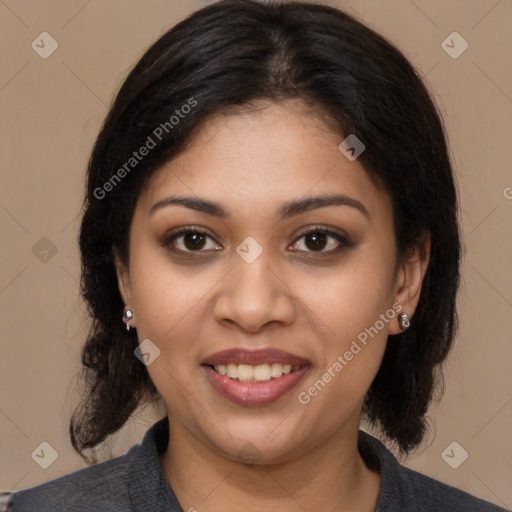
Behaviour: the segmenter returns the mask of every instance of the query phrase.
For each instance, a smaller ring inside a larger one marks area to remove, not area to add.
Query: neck
[[[167,480],[183,510],[210,512],[230,510],[243,510],[249,512],[273,511],[290,512],[313,510],[322,510],[328,512],[374,512],[380,489],[380,474],[369,470],[357,449],[358,423],[355,429],[336,432],[331,438],[290,460],[271,464],[248,464],[223,456],[186,430],[169,420],[169,446],[161,458],[161,464]]]

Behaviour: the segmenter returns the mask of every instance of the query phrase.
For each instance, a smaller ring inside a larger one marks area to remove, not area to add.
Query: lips
[[[213,354],[207,357],[201,365],[209,382],[218,393],[226,399],[235,404],[245,406],[262,406],[276,401],[291,391],[308,372],[310,368],[310,361],[302,357],[276,349],[263,349],[250,351],[243,349],[230,349]],[[216,371],[215,368],[237,365],[248,365],[256,367],[276,363],[283,366],[287,365],[295,369],[290,373],[284,374],[271,380],[242,382],[237,379],[233,379]]]
[[[229,349],[212,354],[205,359],[202,364],[213,366],[233,364],[245,364],[255,366],[265,364],[279,363],[284,365],[301,366],[299,367],[310,365],[310,361],[304,358],[281,350],[269,348],[249,351],[245,349]]]

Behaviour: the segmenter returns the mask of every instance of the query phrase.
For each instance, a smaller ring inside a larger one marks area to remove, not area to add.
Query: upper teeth
[[[248,381],[252,380],[261,381],[266,381],[272,378],[278,378],[285,374],[289,374],[293,370],[299,369],[299,366],[294,366],[287,364],[274,363],[270,364],[264,364],[255,366],[243,364],[214,365],[216,371],[222,375],[226,375],[233,379],[237,379],[241,381]]]

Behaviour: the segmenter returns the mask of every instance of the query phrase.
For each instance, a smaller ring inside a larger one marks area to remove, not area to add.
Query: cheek
[[[197,380],[199,368],[197,361],[205,355],[200,353],[200,348],[196,342],[204,317],[201,300],[216,283],[212,276],[211,283],[206,274],[202,278],[198,276],[185,275],[168,264],[163,264],[155,258],[141,256],[133,259],[134,277],[132,284],[135,310],[137,314],[137,331],[139,342],[149,338],[160,350],[159,356],[146,368],[151,379],[168,404],[172,404],[172,411],[180,411],[181,416],[189,416],[190,412],[184,404],[189,404],[190,392]],[[145,261],[144,265],[137,265],[137,261]]]
[[[155,272],[147,275],[141,275],[133,287],[134,293],[134,307],[137,313],[137,328],[145,331],[158,339],[165,339],[175,328],[176,324],[182,324],[188,322],[188,315],[201,298],[201,287],[194,287],[195,282],[181,280],[175,277],[171,280],[165,274],[159,273]]]
[[[322,274],[313,275],[304,273],[295,281],[294,290],[300,297],[304,297],[307,308],[313,312],[312,318],[316,318],[324,334],[331,340],[330,344],[342,348],[341,343],[345,344],[356,337],[367,328],[373,326],[380,316],[391,308],[394,296],[393,277],[394,262],[381,251],[376,251],[368,246],[368,250],[362,250],[345,260],[343,264]],[[390,326],[387,321],[384,331]]]
[[[347,298],[332,304],[327,308],[318,310],[318,316],[322,316],[322,322],[329,327],[323,329],[323,335],[318,339],[321,349],[316,351],[316,364],[310,376],[298,392],[298,402],[310,408],[311,413],[322,415],[326,423],[326,428],[330,427],[334,428],[342,419],[347,417],[360,406],[381,364],[387,342],[389,326],[395,312],[386,302],[384,293],[380,293],[372,287],[367,288],[360,286],[349,288],[347,281],[343,281],[344,289],[348,291]],[[373,291],[375,295],[367,296],[366,291]],[[329,411],[326,415],[321,411]]]
[[[133,307],[135,311],[137,323],[137,330],[139,337],[149,338],[159,345],[166,339],[171,337],[181,319],[184,319],[193,306],[199,299],[200,290],[195,286],[195,282],[191,282],[174,269],[172,265],[160,254],[161,250],[149,247],[145,241],[132,251],[130,265],[132,278],[131,283],[132,287]]]
[[[137,330],[140,341],[149,337],[160,349],[164,360],[175,363],[180,359],[189,359],[194,357],[197,347],[193,342],[196,338],[201,324],[200,315],[204,318],[204,300],[219,279],[215,272],[202,271],[197,267],[180,268],[170,262],[160,250],[140,249],[134,252],[131,264],[132,272],[132,287],[133,305],[137,318]]]
[[[392,307],[393,297],[392,276],[394,261],[384,258],[366,257],[360,252],[357,260],[337,269],[329,278],[319,282],[317,287],[308,289],[308,284],[305,280],[299,293],[308,297],[307,304],[317,325],[316,329],[322,349],[318,351],[317,367],[307,382],[308,389],[303,389],[310,397],[323,395],[317,401],[318,405],[325,402],[334,404],[343,403],[350,408],[362,399],[378,371],[385,349],[390,325],[397,314]]]

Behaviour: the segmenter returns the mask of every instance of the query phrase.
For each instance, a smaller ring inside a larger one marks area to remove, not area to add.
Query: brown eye
[[[214,249],[219,246],[213,243],[213,247],[206,247],[208,239],[213,240],[206,232],[189,228],[177,232],[168,236],[164,242],[164,245],[171,245],[173,250],[184,252],[203,252],[209,249]]]
[[[337,252],[346,247],[351,247],[352,245],[349,241],[346,236],[329,229],[323,228],[315,228],[302,234],[298,241],[293,245],[301,245],[297,242],[302,239],[304,239],[303,246],[307,249],[303,251],[300,248],[299,251],[306,252],[314,252],[322,254],[332,254]],[[330,239],[332,243],[328,243]],[[326,248],[327,246],[327,250],[323,250]]]
[[[183,235],[183,243],[186,248],[190,250],[200,249],[204,248],[205,243],[206,239],[205,235],[199,233],[193,232],[189,232]]]
[[[314,228],[302,234],[298,240],[294,244],[296,252],[317,253],[320,255],[329,255],[338,252],[347,247],[352,247],[353,245],[345,235],[329,229],[323,228]],[[220,245],[216,244],[212,237],[205,232],[194,228],[187,228],[168,235],[162,245],[169,246],[172,251],[180,253],[199,253],[211,250],[218,250],[223,248]],[[302,245],[298,242],[304,238],[303,248],[296,247]],[[208,240],[213,241],[208,248]]]
[[[305,244],[309,249],[314,250],[322,250],[326,245],[328,237],[325,233],[319,232],[311,232],[305,235]]]

